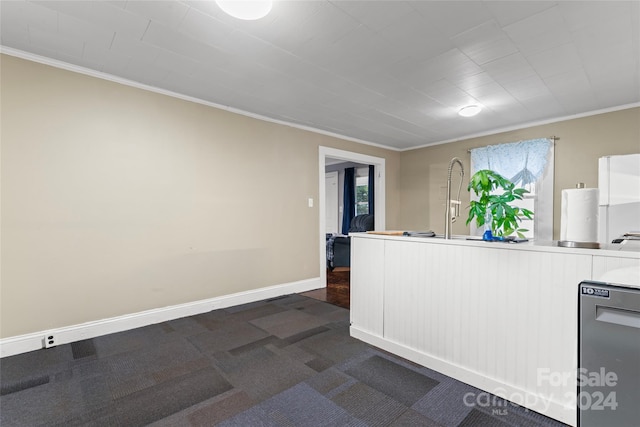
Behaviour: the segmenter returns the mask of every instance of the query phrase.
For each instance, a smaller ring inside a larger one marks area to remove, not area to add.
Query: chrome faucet
[[[460,158],[455,157],[449,162],[447,181],[446,211],[445,222],[445,226],[444,239],[451,239],[451,232],[452,224],[460,214],[460,193],[464,176],[464,168]],[[452,201],[451,196],[451,190],[452,170],[455,163],[457,163],[460,167],[460,182],[458,190],[457,199]]]

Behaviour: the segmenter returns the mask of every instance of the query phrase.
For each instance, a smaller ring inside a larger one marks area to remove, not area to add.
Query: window
[[[530,238],[541,240],[552,240],[553,228],[553,202],[554,146],[553,140],[544,138],[484,147],[471,150],[471,174],[482,169],[490,169],[510,180],[518,187],[526,188],[530,193],[526,194],[524,199],[513,204],[534,211],[534,220],[525,219],[520,223],[521,227],[529,230],[525,235]],[[471,234],[482,234],[482,230],[476,230],[475,223],[471,222]]]
[[[356,177],[356,183],[355,212],[356,215],[365,214],[369,214],[369,204],[368,175],[366,176],[360,176]]]

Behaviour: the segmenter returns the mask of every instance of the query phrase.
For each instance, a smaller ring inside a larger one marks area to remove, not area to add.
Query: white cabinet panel
[[[552,372],[575,373],[577,340],[577,290],[579,282],[590,277],[591,256],[449,245],[434,245],[411,242],[388,241],[385,249],[384,338],[433,357],[517,387],[558,399],[573,390],[575,382],[568,381],[564,387],[554,388],[547,383],[538,385],[538,367]]]
[[[381,337],[383,333],[383,302],[384,280],[384,240],[352,238],[351,242],[350,319],[352,327]]]
[[[578,283],[593,278],[591,273],[639,262],[637,257],[600,256],[588,251],[563,251],[551,246],[511,246],[496,243],[431,240],[392,237],[376,238],[356,238],[352,239],[352,277],[351,318],[360,338],[428,367],[484,390],[508,398],[566,423],[576,425],[575,374],[577,367],[577,317]],[[553,385],[548,376],[567,378]]]

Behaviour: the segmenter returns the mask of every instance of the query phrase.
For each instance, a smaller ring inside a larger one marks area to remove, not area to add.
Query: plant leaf
[[[491,214],[491,228],[493,233],[498,236],[507,235],[525,229],[518,229],[518,223],[524,218],[532,219],[534,213],[527,209],[510,205],[514,200],[522,200],[524,194],[530,192],[524,188],[516,188],[515,184],[498,173],[487,168],[476,172],[470,179],[467,191],[473,191],[478,197],[478,201],[470,201],[467,225],[475,218],[478,227],[485,225],[487,216]],[[500,194],[491,194],[498,189],[505,190]]]

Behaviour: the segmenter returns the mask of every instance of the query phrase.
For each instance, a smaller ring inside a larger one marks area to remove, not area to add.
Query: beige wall
[[[387,227],[396,228],[399,220],[399,153],[254,119],[194,103],[3,55],[1,59],[1,246],[1,338],[19,335],[320,276],[318,208],[307,207],[308,197],[318,200],[318,149],[320,145],[386,158]]]
[[[409,151],[401,152],[400,187],[400,227],[407,229],[431,229],[439,233],[444,231],[446,180],[448,164],[451,158],[458,157],[464,162],[466,174],[463,192],[463,206],[467,208],[470,194],[466,191],[470,158],[467,150],[471,148],[536,138],[555,136],[559,138],[555,146],[554,239],[558,239],[560,227],[560,195],[562,189],[573,188],[581,181],[588,187],[597,187],[598,158],[603,156],[636,153],[640,153],[640,107],[538,126]],[[468,234],[468,227],[464,226],[469,211],[465,209],[453,229],[453,234]],[[454,175],[454,187],[458,183]]]
[[[319,273],[318,209],[307,208],[307,197],[318,199],[318,149],[320,145],[386,158],[386,223],[388,229],[430,229],[443,232],[445,172],[450,158],[458,155],[469,169],[468,148],[554,135],[560,138],[556,146],[555,236],[559,231],[559,191],[584,181],[587,186],[597,186],[597,158],[604,155],[640,152],[640,107],[399,153],[241,116],[225,111],[3,55],[1,59],[1,235],[0,334],[3,338],[316,277]],[[464,219],[454,226],[455,234],[467,233]]]

